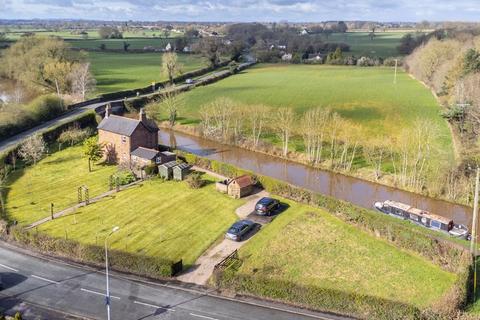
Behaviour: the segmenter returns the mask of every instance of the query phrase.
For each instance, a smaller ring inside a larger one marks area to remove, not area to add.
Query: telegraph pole
[[[397,73],[398,59],[395,59],[395,68],[394,75],[394,79],[393,83],[396,84],[397,82]]]

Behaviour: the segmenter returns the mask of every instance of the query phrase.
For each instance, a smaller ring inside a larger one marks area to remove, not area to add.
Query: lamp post
[[[105,301],[107,309],[107,320],[110,320],[110,299],[109,282],[109,278],[108,257],[108,238],[114,233],[120,229],[118,226],[117,226],[112,229],[112,231],[106,236],[105,241],[105,259],[106,279],[106,294]]]

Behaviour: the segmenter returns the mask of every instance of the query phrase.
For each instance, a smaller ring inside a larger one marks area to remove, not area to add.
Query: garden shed
[[[157,164],[162,164],[167,163],[172,161],[176,161],[176,154],[172,152],[166,151],[162,151],[164,152],[160,152],[157,159],[158,159]]]
[[[227,191],[228,194],[233,197],[237,199],[241,198],[248,195],[252,193],[254,185],[254,182],[251,176],[247,175],[244,175],[237,177],[229,181]]]
[[[172,161],[165,163],[158,166],[159,174],[160,177],[166,179],[166,180],[170,180],[172,178],[173,174],[173,167],[177,166],[177,162],[175,161]]]
[[[182,163],[173,167],[173,179],[176,180],[180,180],[178,181],[184,180],[186,176],[190,173],[190,168],[192,167],[188,164],[186,163]]]

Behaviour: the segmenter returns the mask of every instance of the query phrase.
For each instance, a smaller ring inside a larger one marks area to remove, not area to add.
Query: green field
[[[154,179],[104,199],[98,203],[80,209],[74,214],[47,223],[39,227],[39,231],[58,237],[64,237],[66,232],[69,239],[75,239],[83,243],[95,243],[97,235],[102,238],[115,226],[120,226],[120,231],[112,237],[111,246],[115,249],[161,257],[177,261],[182,258],[184,265],[189,266],[217,239],[221,236],[236,219],[235,209],[242,204],[243,200],[235,200],[223,194],[216,192],[213,183],[199,189],[191,189],[186,182],[165,182],[159,179]],[[211,182],[211,178],[205,177]]]
[[[403,71],[398,72],[397,84],[393,84],[394,73],[392,68],[385,67],[371,68],[335,66],[287,65],[258,65],[239,74],[208,86],[200,87],[184,94],[186,107],[181,116],[186,117],[186,121],[198,120],[200,107],[220,97],[227,97],[244,104],[263,104],[273,107],[292,107],[300,114],[311,108],[318,107],[328,107],[337,112],[344,118],[358,124],[365,140],[383,135],[393,137],[397,136],[404,128],[409,128],[417,118],[429,119],[438,125],[441,131],[437,141],[447,153],[452,153],[452,141],[447,123],[440,115],[440,107],[430,91]]]
[[[106,45],[106,49],[110,49],[123,50],[123,46],[124,42],[130,43],[129,49],[142,49],[149,46],[153,47],[157,49],[164,49],[168,43],[174,44],[174,40],[170,38],[169,39],[161,38],[132,38],[130,39],[126,38],[124,39],[89,39],[67,40],[67,41],[73,48],[90,49],[99,49],[102,43]]]
[[[88,173],[88,162],[82,155],[82,146],[75,146],[50,155],[42,160],[35,166],[13,172],[7,182],[6,208],[9,219],[17,220],[19,224],[27,224],[46,217],[50,216],[50,204],[54,203],[55,213],[77,203],[77,188],[82,185],[88,185],[90,197],[108,191],[109,181],[109,176],[118,170],[115,166],[95,165],[92,172]]]
[[[166,74],[163,74],[161,69],[162,63],[162,53],[116,53],[88,52],[88,59],[91,61],[92,71],[97,82],[97,90],[96,94],[106,93],[143,87],[150,85],[152,81],[162,81],[168,78]],[[197,55],[191,55],[185,54],[183,55],[178,55],[178,60],[183,66],[182,72],[187,72],[204,67],[207,65],[204,59]]]
[[[402,37],[407,32],[376,32],[373,41],[370,37],[368,32],[349,32],[345,33],[335,33],[329,36],[325,41],[332,42],[344,42],[350,46],[350,52],[344,53],[347,55],[363,56],[382,57],[382,58],[400,56],[397,50],[399,44]]]
[[[373,296],[422,307],[426,306],[442,296],[454,283],[456,275],[446,272],[415,254],[401,250],[358,229],[321,210],[284,200],[291,207],[262,230],[255,238],[240,249],[240,256],[243,262],[237,273],[253,276],[253,284],[256,277],[282,281],[301,286],[316,286],[340,291]],[[273,292],[279,288],[271,291],[267,288],[258,288],[246,286],[246,290],[254,294]]]

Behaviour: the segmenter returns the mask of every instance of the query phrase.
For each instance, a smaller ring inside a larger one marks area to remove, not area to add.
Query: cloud
[[[363,0],[249,0],[241,1],[219,0],[163,0],[159,1],[141,0],[0,0],[0,18],[6,19],[33,18],[66,18],[118,20],[163,20],[228,21],[275,21],[279,20],[298,21],[351,20],[400,21],[439,20],[454,20],[477,21],[480,8],[476,0],[397,0],[393,1]]]

